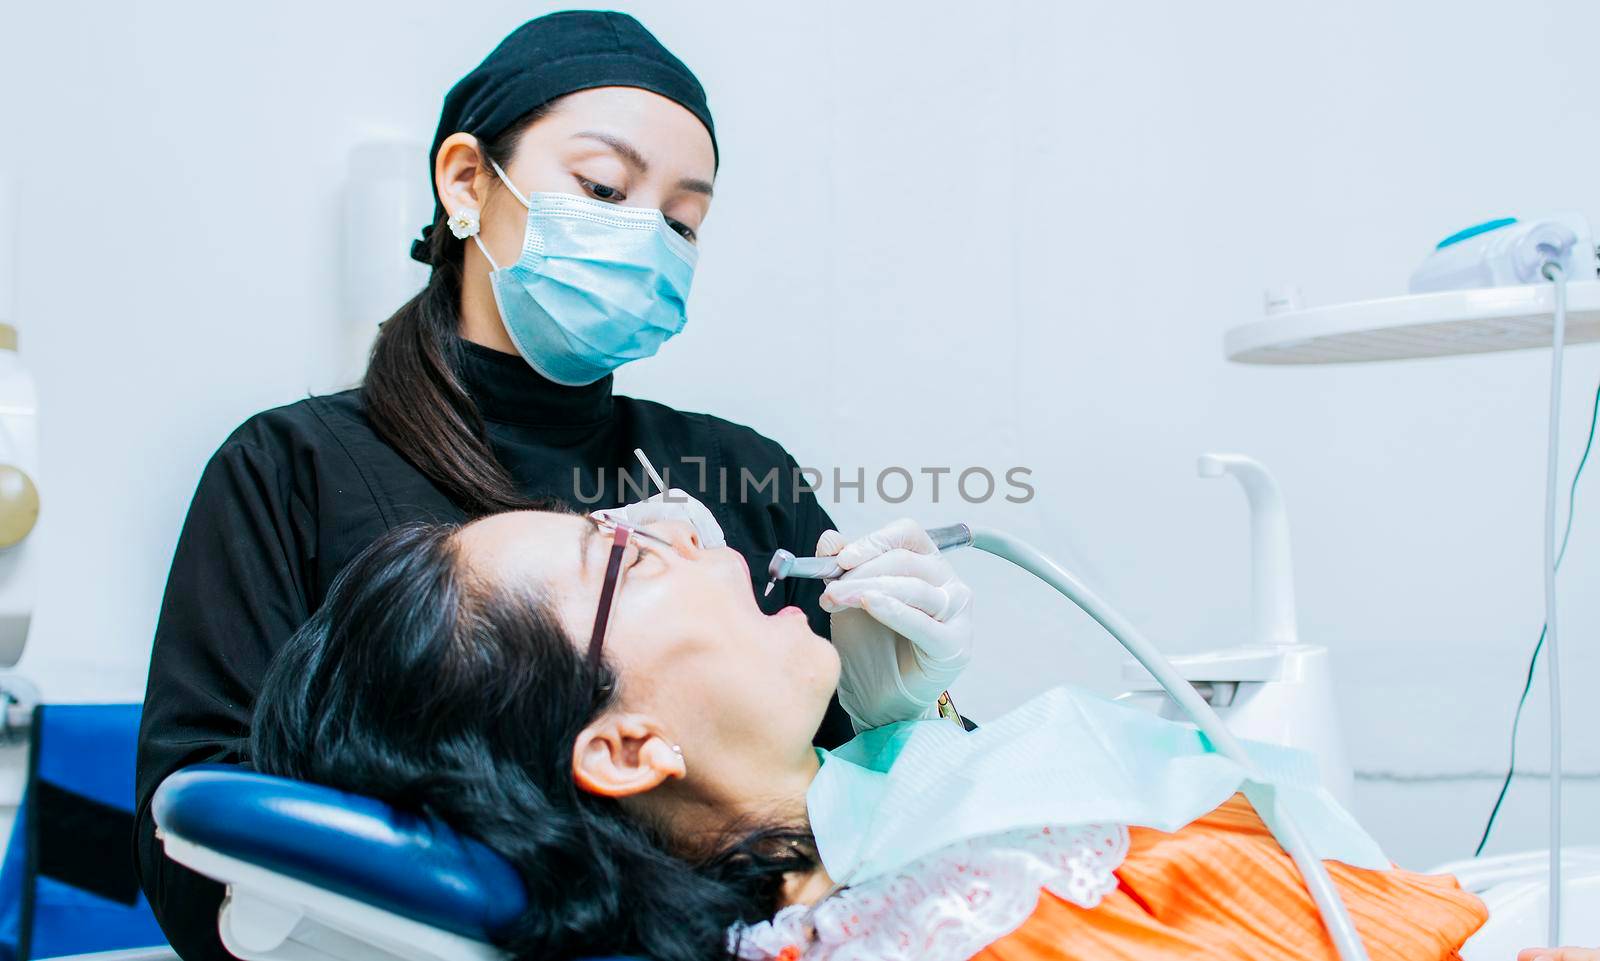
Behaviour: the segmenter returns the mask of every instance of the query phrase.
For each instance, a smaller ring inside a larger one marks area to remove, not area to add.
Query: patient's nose
[[[702,546],[697,533],[692,524],[686,521],[671,520],[650,524],[650,531],[671,542],[680,554],[687,556],[700,550]]]

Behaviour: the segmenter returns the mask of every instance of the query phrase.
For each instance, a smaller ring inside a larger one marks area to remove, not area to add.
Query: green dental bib
[[[1050,690],[970,733],[942,719],[901,722],[862,733],[832,753],[819,751],[823,764],[807,793],[808,812],[823,864],[836,883],[858,884],[894,871],[955,842],[1023,828],[1115,823],[1175,831],[1214,809],[1242,788],[1248,792],[1269,827],[1275,827],[1274,803],[1288,811],[1319,857],[1375,870],[1391,867],[1378,845],[1320,784],[1315,759],[1304,752],[1258,742],[1245,742],[1262,778],[1252,782],[1241,765],[1214,752],[1199,731],[1073,687]]]

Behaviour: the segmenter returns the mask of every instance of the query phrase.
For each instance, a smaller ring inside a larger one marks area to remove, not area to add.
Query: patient
[[[380,539],[345,569],[321,610],[277,656],[257,705],[253,751],[258,769],[383,798],[396,806],[431,813],[482,841],[517,866],[528,887],[529,909],[502,945],[522,959],[618,954],[664,959],[854,957],[1028,961],[1032,959],[1331,958],[1335,954],[1297,871],[1240,796],[1174,833],[1115,825],[1076,826],[944,851],[856,889],[837,891],[811,838],[806,795],[822,764],[811,740],[838,680],[839,657],[795,608],[767,616],[755,604],[744,559],[731,549],[701,550],[689,525],[663,522],[627,537],[584,516],[517,511],[457,526],[406,526]],[[1450,958],[1485,918],[1482,904],[1445,878],[1328,864],[1374,960]],[[608,614],[601,596],[620,541]]]

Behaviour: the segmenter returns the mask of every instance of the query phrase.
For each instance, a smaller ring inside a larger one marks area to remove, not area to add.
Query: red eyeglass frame
[[[632,529],[622,524],[614,524],[612,546],[608,559],[597,610],[587,652],[587,661],[591,670],[598,667],[605,633],[617,585],[620,578],[621,564]]]
[[[591,670],[598,668],[614,598],[620,579],[622,561],[628,541],[634,535],[670,548],[674,546],[671,541],[645,530],[627,525],[607,518],[590,515],[589,519],[603,530],[609,525],[612,529],[612,545],[608,558],[597,610],[587,651],[587,661]]]

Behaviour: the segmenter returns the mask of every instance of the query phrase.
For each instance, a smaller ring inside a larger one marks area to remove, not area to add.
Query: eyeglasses
[[[589,516],[590,520],[602,531],[611,531],[612,545],[608,559],[597,610],[587,652],[587,660],[591,670],[596,669],[599,664],[611,609],[621,574],[621,564],[629,539],[635,536],[644,541],[675,550],[674,542],[641,528],[630,527],[602,517]]]

